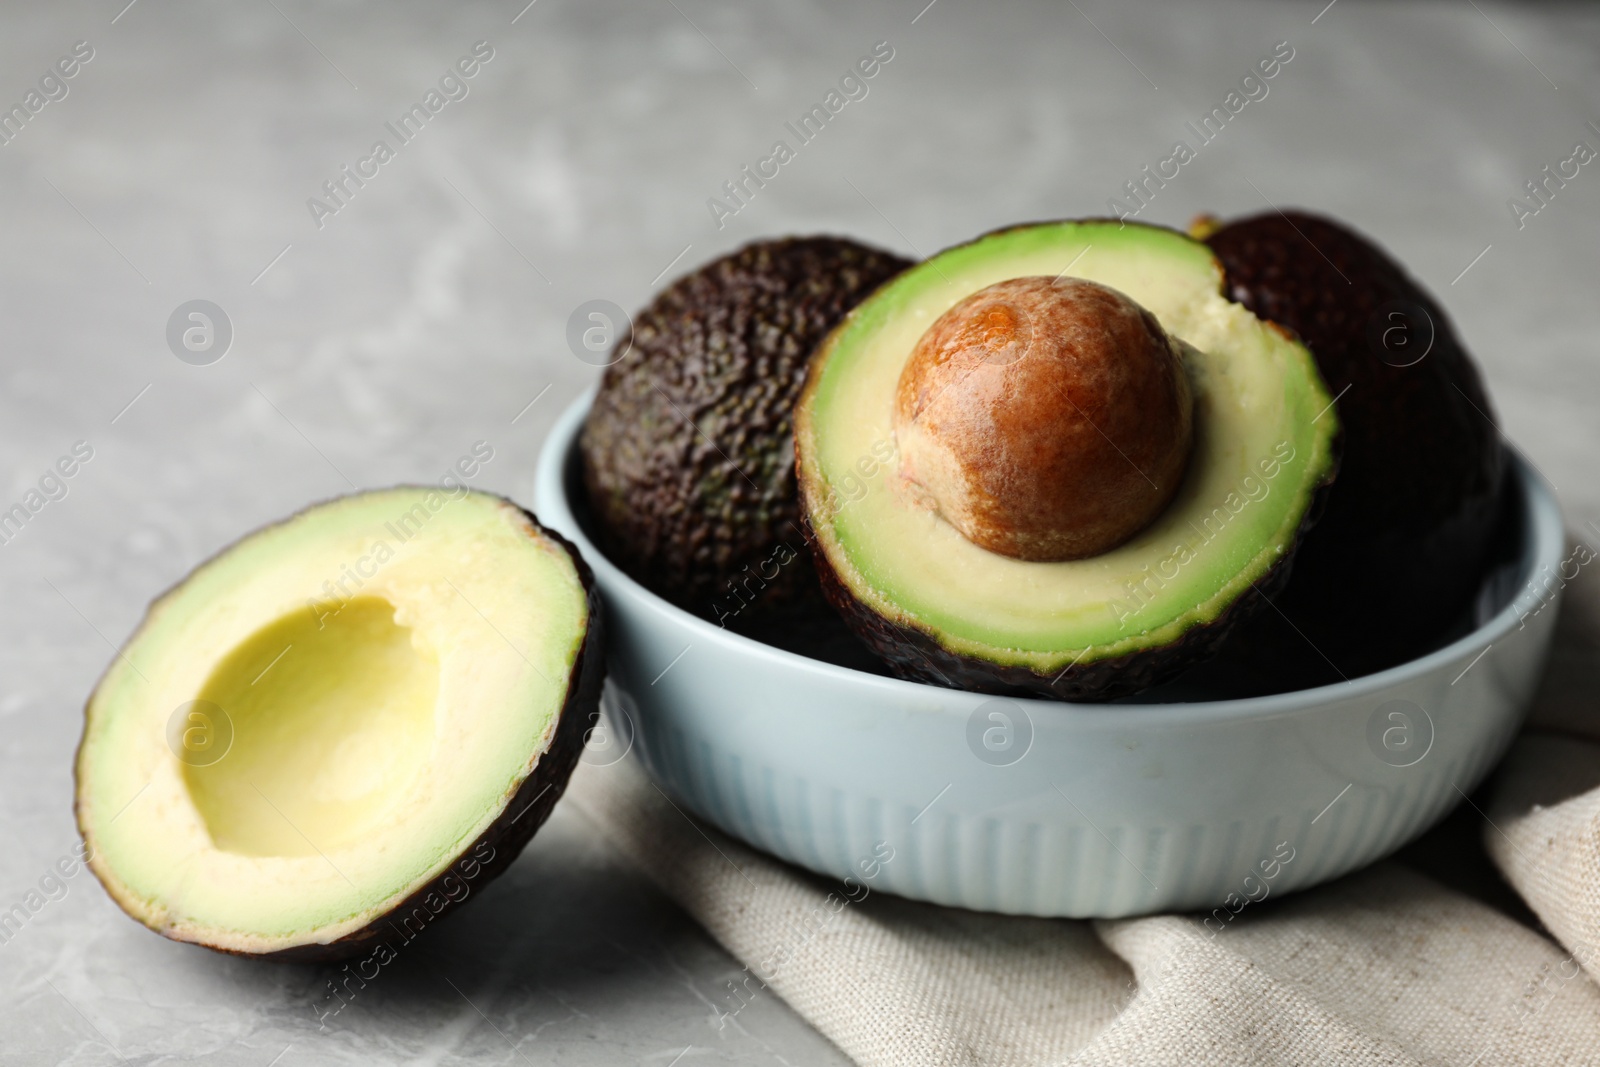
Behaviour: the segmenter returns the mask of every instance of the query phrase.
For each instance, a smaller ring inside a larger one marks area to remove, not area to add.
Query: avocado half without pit
[[[942,253],[898,276],[857,307],[819,346],[795,413],[797,472],[823,589],[859,635],[903,677],[976,691],[1087,700],[1112,700],[1169,679],[1214,652],[1230,628],[1283,585],[1297,544],[1336,468],[1337,417],[1329,393],[1304,345],[1222,296],[1222,271],[1207,247],[1173,230],[1086,220],[1006,229]]]
[[[603,662],[592,577],[571,546],[509,501],[474,491],[401,488],[334,499],[249,536],[204,564],[156,602],[90,697],[77,764],[77,816],[94,871],[115,901],[134,918],[168,937],[234,953],[308,960],[337,959],[408,941],[445,911],[478,893],[514,859],[561,795],[598,704]]]

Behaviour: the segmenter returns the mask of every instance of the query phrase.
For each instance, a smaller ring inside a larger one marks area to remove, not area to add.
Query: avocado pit
[[[1192,394],[1181,352],[1153,315],[1121,292],[1084,279],[1036,276],[1001,281],[970,295],[942,314],[920,338],[903,368],[894,397],[893,426],[901,458],[900,485],[917,504],[934,510],[973,543],[995,553],[1027,561],[1063,561],[1099,555],[1127,541],[1163,512],[1181,484],[1194,443]]]

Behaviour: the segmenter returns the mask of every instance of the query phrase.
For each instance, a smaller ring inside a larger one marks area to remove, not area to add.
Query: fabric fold
[[[1141,989],[1124,1013],[1073,1062],[1085,1064],[1291,1065],[1296,1064],[1450,1065],[1587,1063],[1600,1045],[1600,992],[1561,950],[1531,930],[1398,864],[1387,863],[1321,888],[1254,908],[1216,934],[1189,917],[1164,916],[1099,925],[1107,945],[1132,964]]]
[[[1498,774],[1497,786],[1483,833],[1484,844],[1499,869],[1553,935],[1593,973],[1600,973],[1600,744],[1554,735],[1529,734],[1519,738]]]
[[[679,810],[630,759],[605,767],[579,766],[567,796],[609,839],[746,967],[744,976],[726,989],[718,1026],[753,996],[778,994],[855,1061],[868,1067],[912,1064],[999,1067],[1062,1063],[1112,1022],[1134,991],[1130,970],[1097,939],[1088,923],[985,915],[911,902],[871,891],[871,879],[832,883],[753,851]]]
[[[1583,1064],[1600,1048],[1600,994],[1574,954],[1490,908],[1392,862],[1288,899],[1261,903],[1219,932],[1187,916],[1165,916],[1100,923],[987,915],[916,903],[873,892],[870,878],[834,883],[772,859],[697,821],[666,797],[631,759],[606,767],[580,767],[567,795],[617,847],[746,966],[714,1011],[720,1027],[757,996],[778,995],[863,1067],[1014,1067],[1049,1064],[1379,1064],[1400,1067]]]
[[[580,766],[567,794],[615,846],[746,966],[724,991],[712,1025],[724,1025],[755,997],[777,994],[862,1067],[1017,1067],[1060,1064],[1105,1065],[1361,1064],[1412,1067],[1591,1064],[1600,1054],[1600,895],[1600,724],[1589,712],[1600,686],[1600,612],[1573,589],[1562,617],[1553,664],[1529,723],[1489,790],[1483,834],[1489,858],[1560,945],[1499,910],[1393,860],[1295,896],[1257,903],[1220,930],[1193,917],[1168,915],[1097,923],[998,916],[925,905],[876,892],[869,857],[856,878],[836,883],[761,854],[692,817],[651,782],[633,757],[608,766]],[[1429,867],[1437,877],[1487,871],[1452,835],[1434,834]]]

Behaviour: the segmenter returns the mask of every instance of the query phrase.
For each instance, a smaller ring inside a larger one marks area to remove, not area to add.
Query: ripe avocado
[[[1337,414],[1316,418],[1333,401],[1304,345],[1222,296],[1222,270],[1206,246],[1170,229],[1095,220],[1035,224],[995,232],[913,266],[858,305],[818,348],[795,412],[795,440],[801,497],[824,590],[857,633],[902,677],[977,691],[1088,700],[1113,700],[1172,677],[1213,652],[1229,629],[1285,581],[1296,545],[1336,467]]]
[[[330,500],[248,536],[199,567],[157,601],[90,696],[76,767],[76,817],[90,867],[122,910],[160,934],[228,953],[314,962],[374,953],[380,963],[511,865],[563,792],[597,712],[604,662],[598,602],[591,574],[572,546],[508,500],[474,491],[405,487]]]
[[[804,545],[794,474],[792,412],[814,346],[858,301],[909,264],[900,257],[841,238],[811,237],[756,242],[676,280],[635,318],[631,333],[617,341],[624,358],[607,368],[578,442],[595,535],[606,555],[652,592],[714,623],[781,644],[813,650],[842,629],[822,597]]]
[[[1204,238],[1223,264],[1229,298],[1298,335],[1309,347],[1336,400],[1343,433],[1341,472],[1323,516],[1302,547],[1294,573],[1278,605],[1304,639],[1277,617],[1260,619],[1259,654],[1302,659],[1308,670],[1290,684],[1352,677],[1402,662],[1438,644],[1475,595],[1501,514],[1501,490],[1506,466],[1503,447],[1479,372],[1438,303],[1383,250],[1342,224],[1310,214],[1273,212],[1227,223]],[[1305,639],[1316,647],[1306,657]]]

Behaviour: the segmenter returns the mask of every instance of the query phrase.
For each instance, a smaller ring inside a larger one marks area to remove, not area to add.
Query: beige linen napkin
[[[1600,1063],[1600,992],[1589,972],[1600,967],[1600,745],[1576,738],[1600,680],[1600,629],[1592,600],[1565,611],[1552,670],[1531,723],[1502,769],[1483,828],[1489,856],[1553,937],[1393,860],[1307,893],[1253,907],[1215,936],[1190,916],[1163,916],[1100,923],[993,916],[926,905],[874,893],[850,902],[841,887],[752,850],[685,814],[644,776],[633,757],[608,767],[580,766],[567,795],[617,846],[747,967],[716,1009],[723,1026],[752,998],[777,994],[863,1067],[922,1065],[1367,1064],[1464,1067]]]

